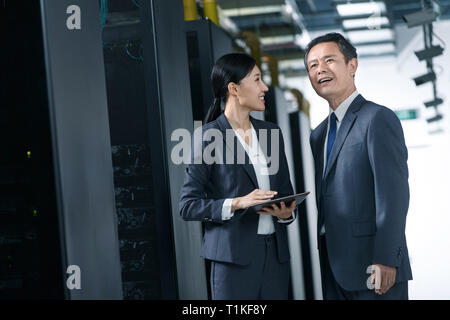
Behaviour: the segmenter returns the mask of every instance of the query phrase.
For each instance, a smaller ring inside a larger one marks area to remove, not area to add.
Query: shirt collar
[[[357,90],[356,90],[348,97],[333,111],[333,110],[330,106],[330,115],[332,111],[333,112],[334,112],[336,116],[338,122],[341,122],[343,119],[349,107],[353,101],[359,94]]]
[[[252,143],[252,147],[250,149],[250,147],[238,133],[237,130],[233,130],[235,134],[238,138],[241,143],[246,150],[249,149],[254,150],[256,149],[254,148],[259,146],[258,139],[255,128],[254,127],[252,123],[251,124]],[[253,143],[256,142],[256,144]]]

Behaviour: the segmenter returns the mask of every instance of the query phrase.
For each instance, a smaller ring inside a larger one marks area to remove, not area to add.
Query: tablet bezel
[[[249,207],[241,214],[244,214],[248,212],[255,212],[255,213],[262,209],[263,207],[267,207],[271,208],[271,204],[278,204],[283,201],[285,202],[286,206],[289,206],[290,204],[293,200],[297,200],[299,197],[303,197],[301,201],[297,202],[296,206],[303,202],[310,193],[309,191],[297,194],[287,196],[275,199],[268,200],[265,202],[255,205]]]

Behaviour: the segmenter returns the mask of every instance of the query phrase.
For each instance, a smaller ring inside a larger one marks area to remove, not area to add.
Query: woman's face
[[[255,65],[251,72],[243,79],[241,80],[239,85],[237,85],[237,97],[239,101],[240,105],[248,108],[252,111],[265,111],[265,102],[264,98],[265,94],[268,90],[268,88],[263,81],[261,72],[257,65]]]

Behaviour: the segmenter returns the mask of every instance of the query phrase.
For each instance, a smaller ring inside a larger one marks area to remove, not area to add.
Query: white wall
[[[418,108],[420,112],[417,120],[402,121],[409,153],[408,163],[410,174],[409,178],[411,198],[407,221],[406,233],[414,280],[409,283],[410,299],[450,299],[450,275],[448,271],[450,264],[450,165],[450,101],[449,97],[450,83],[450,21],[434,23],[434,32],[447,43],[447,47],[443,55],[434,59],[435,69],[438,79],[438,96],[444,99],[444,104],[438,107],[445,118],[437,124],[428,124],[425,119],[434,115],[434,111],[425,109],[423,102],[433,99],[431,84],[425,84],[417,88],[411,79],[426,72],[425,62],[419,62],[413,52],[424,48],[422,29],[408,30],[405,26],[396,27],[397,42],[401,45],[401,50],[396,57],[387,57],[360,59],[356,79],[356,85],[359,92],[367,99],[386,106],[394,110]],[[317,96],[306,77],[302,79],[286,79],[287,86],[300,89],[311,104],[310,116],[313,129],[328,115],[328,106],[326,101]],[[411,36],[412,32],[416,32],[416,36]],[[439,44],[436,39],[433,44]]]

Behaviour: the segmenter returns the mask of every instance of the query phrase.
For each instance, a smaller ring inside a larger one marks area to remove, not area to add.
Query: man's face
[[[340,50],[337,43],[333,42],[324,42],[318,44],[311,48],[307,57],[307,62],[309,78],[314,89],[318,95],[327,100],[340,99],[347,96],[353,92],[355,88],[353,77],[356,71],[358,63],[356,58],[352,59],[347,63],[344,56]]]

